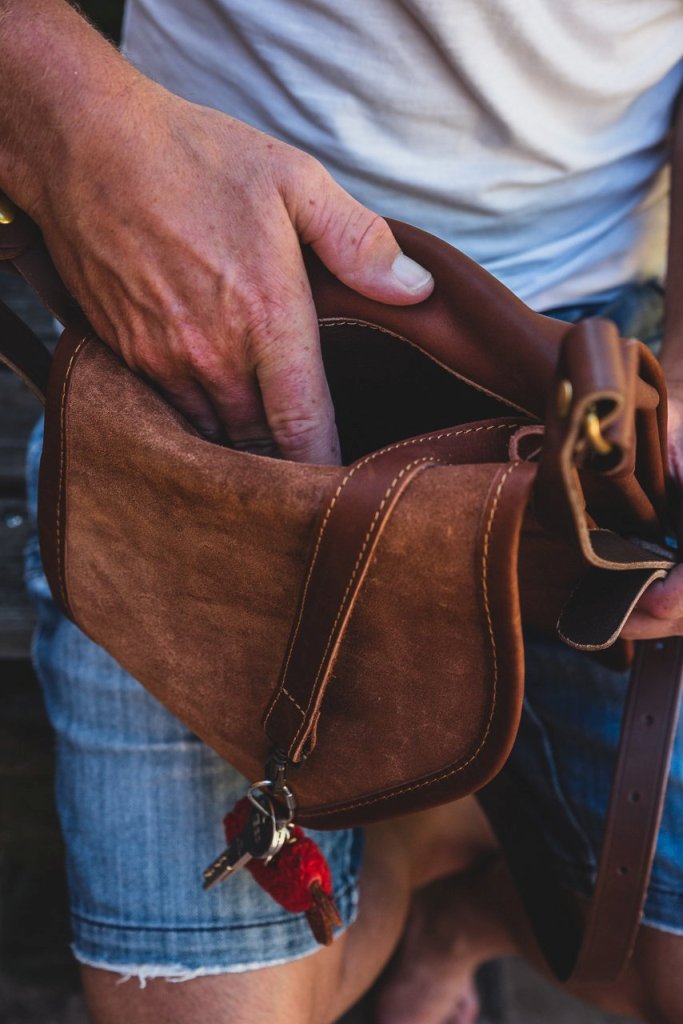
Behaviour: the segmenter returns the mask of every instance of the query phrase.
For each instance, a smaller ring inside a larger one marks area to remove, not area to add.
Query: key
[[[207,890],[227,878],[246,865],[252,858],[250,853],[245,847],[239,835],[203,872],[203,889]]]
[[[261,800],[253,798],[244,827],[229,845],[203,873],[203,888],[207,890],[219,882],[229,877],[245,866],[254,858],[268,862],[276,855],[289,838],[290,832],[288,826],[278,827],[270,802],[265,806]]]

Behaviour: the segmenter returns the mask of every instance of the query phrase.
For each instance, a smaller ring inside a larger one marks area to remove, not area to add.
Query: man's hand
[[[223,437],[239,447],[266,452],[274,443],[285,458],[333,463],[339,458],[333,412],[320,357],[316,318],[300,249],[300,240],[311,244],[328,268],[347,284],[371,298],[397,303],[418,301],[431,291],[431,276],[401,254],[385,222],[346,195],[315,160],[217,112],[188,104],[168,94],[156,93],[152,113],[146,105],[136,125],[126,124],[113,140],[100,141],[93,156],[83,152],[57,204],[55,195],[41,207],[41,221],[49,249],[96,331],[135,369],[155,381],[169,398],[209,437]]]
[[[0,183],[40,224],[55,263],[96,331],[133,369],[149,377],[204,434],[250,450],[279,453],[296,461],[337,462],[339,457],[334,415],[321,361],[315,313],[300,250],[300,242],[309,243],[332,272],[352,288],[379,301],[403,305],[427,298],[433,286],[430,274],[402,254],[385,222],[344,193],[316,160],[218,112],[182,101],[137,73],[64,4],[55,0],[33,15],[31,50],[60,55],[41,78],[13,65],[18,87],[13,103],[41,104],[49,122],[41,126],[49,159],[25,156],[3,173]],[[52,74],[62,85],[59,103],[53,110],[45,82]],[[0,12],[12,7],[19,21],[21,4],[32,7],[36,0],[0,0]],[[4,99],[4,122],[11,124],[12,109]]]
[[[664,579],[651,585],[636,606],[622,632],[623,637],[629,639],[645,639],[683,635],[683,565],[679,565]],[[668,432],[669,466],[671,474],[683,492],[683,384],[668,381]]]

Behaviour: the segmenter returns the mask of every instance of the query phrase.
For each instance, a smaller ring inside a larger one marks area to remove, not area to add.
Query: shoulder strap
[[[646,893],[659,828],[683,680],[683,639],[677,638],[639,642],[630,683],[593,898],[584,924],[573,898],[553,874],[553,861],[536,817],[532,812],[523,786],[508,768],[477,795],[499,838],[542,951],[558,978],[587,984],[613,981],[620,975],[633,950]]]

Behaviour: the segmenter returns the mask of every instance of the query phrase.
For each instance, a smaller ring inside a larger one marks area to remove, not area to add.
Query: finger
[[[318,178],[318,188],[311,194],[307,191],[290,188],[288,206],[295,226],[302,240],[310,245],[326,266],[343,282],[363,295],[383,302],[402,305],[415,303],[426,299],[434,288],[432,273],[402,253],[386,221],[355,200],[324,172]]]
[[[683,617],[683,565],[678,565],[665,578],[654,582],[643,595],[638,602],[636,610],[664,622],[675,622]]]
[[[301,287],[289,302],[278,302],[264,324],[256,332],[252,344],[256,357],[256,373],[269,429],[283,457],[294,461],[322,464],[339,464],[341,460],[332,402],[324,371],[318,333],[317,320],[301,257],[297,251],[296,258],[300,265]]]
[[[228,376],[223,372],[210,378],[204,378],[203,385],[222,424],[225,434],[232,446],[236,449],[273,457],[279,456],[280,452],[269,427],[259,387],[254,373],[234,370]]]
[[[683,635],[683,622],[679,621],[672,622],[651,616],[636,609],[631,614],[621,633],[622,639],[635,640],[657,639],[665,637]]]
[[[193,424],[202,435],[213,441],[220,441],[223,435],[223,430],[219,419],[208,397],[200,385],[189,378],[178,382],[166,380],[162,382],[157,381],[157,386],[168,402],[181,412],[189,422]]]

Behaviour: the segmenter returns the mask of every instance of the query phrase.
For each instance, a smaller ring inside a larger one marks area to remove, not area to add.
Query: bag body
[[[23,275],[67,327],[52,359],[16,316],[0,304],[0,358],[46,402],[45,442],[40,470],[39,523],[42,557],[53,594],[60,607],[204,740],[252,780],[266,775],[274,802],[287,796],[285,817],[322,828],[349,826],[417,810],[476,791],[498,834],[540,942],[558,977],[596,983],[617,978],[634,945],[656,838],[683,675],[683,642],[676,638],[638,644],[593,900],[585,927],[533,839],[502,769],[515,737],[523,695],[522,623],[549,630],[577,648],[596,653],[612,646],[623,663],[633,653],[617,637],[639,595],[674,565],[666,490],[666,397],[661,370],[646,348],[599,318],[570,325],[534,313],[460,252],[413,227],[391,224],[402,249],[434,273],[434,295],[416,307],[388,307],[356,295],[333,278],[309,252],[307,260],[345,461],[344,467],[299,465],[231,450],[206,440],[91,333],[56,274],[34,224],[0,195],[0,260]],[[681,332],[683,306],[675,294],[667,313],[668,335]]]
[[[646,550],[622,538],[634,535],[661,546],[664,542],[664,391],[657,365],[642,344],[621,339],[606,321],[573,327],[533,313],[490,276],[449,246],[411,227],[393,224],[400,246],[436,276],[435,294],[419,307],[386,307],[350,292],[309,257],[327,372],[338,418],[345,467],[298,465],[223,448],[204,439],[147,384],[135,376],[83,325],[71,324],[60,341],[49,375],[39,514],[42,553],[51,588],[63,610],[204,740],[250,779],[260,778],[274,748],[293,766],[288,779],[297,799],[297,821],[320,828],[350,826],[414,810],[477,791],[500,770],[514,741],[523,697],[522,620],[553,630],[562,612],[561,634],[576,645],[595,650],[613,642],[638,593],[672,564],[666,549]],[[595,576],[620,599],[609,603],[608,623],[597,624],[595,602],[566,602],[581,580]],[[588,409],[599,409],[599,429],[610,455],[594,452],[584,427]],[[572,390],[566,411],[557,408],[558,395]]]

